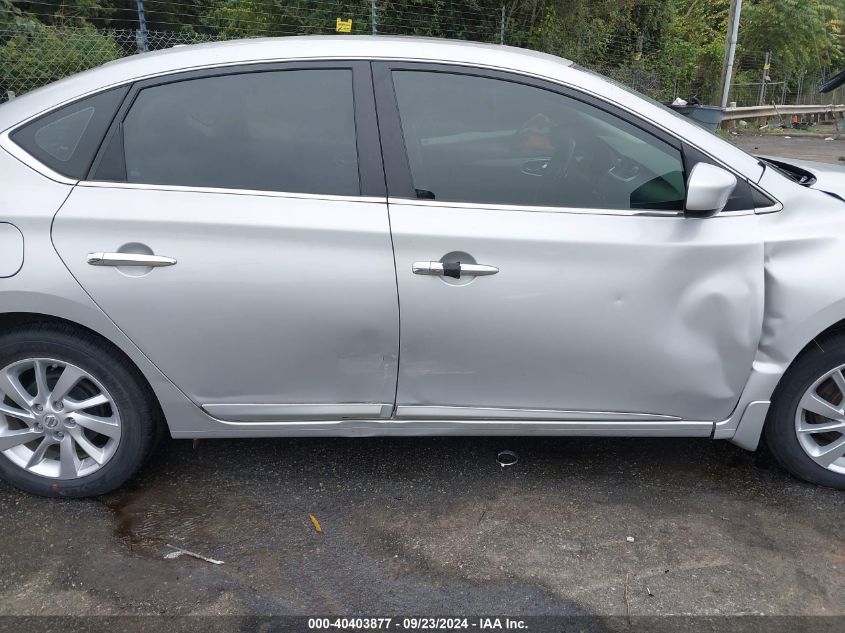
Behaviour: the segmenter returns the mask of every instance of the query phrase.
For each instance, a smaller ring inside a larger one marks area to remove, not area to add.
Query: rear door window
[[[122,124],[127,181],[137,183],[345,195],[359,195],[360,189],[354,111],[352,73],[351,69],[302,69],[296,70],[254,72],[192,79],[146,88],[140,91]]]

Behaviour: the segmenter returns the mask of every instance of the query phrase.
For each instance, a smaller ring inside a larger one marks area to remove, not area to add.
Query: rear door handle
[[[162,267],[175,265],[178,261],[174,258],[163,256],[127,253],[113,252],[96,252],[87,254],[87,263],[94,266],[103,266],[124,267],[129,266],[152,267]]]
[[[414,274],[423,275],[445,276],[458,279],[462,276],[486,276],[495,274],[499,272],[498,268],[493,266],[478,264],[465,264],[458,262],[422,261],[412,263],[412,270]]]

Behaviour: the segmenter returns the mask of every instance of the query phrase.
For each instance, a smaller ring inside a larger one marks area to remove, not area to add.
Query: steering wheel
[[[571,126],[555,125],[544,113],[538,113],[531,117],[521,126],[516,135],[517,142],[521,151],[536,154],[542,153],[551,157],[547,160],[542,161],[542,165],[536,168],[522,169],[525,173],[542,177],[549,180],[560,180],[566,177],[574,157],[576,148],[575,131]],[[528,163],[540,163],[539,158]]]
[[[554,150],[543,172],[543,177],[550,180],[559,181],[566,178],[572,165],[576,150],[577,144],[574,135],[570,134],[565,135],[560,133],[560,128],[555,128],[553,135],[553,144]]]
[[[556,200],[561,186],[561,182],[566,179],[574,162],[577,147],[577,143],[571,129],[560,126],[556,126],[551,129],[550,139],[553,150],[549,159],[542,170],[536,174],[542,176],[532,195],[534,204],[545,204],[552,200]]]

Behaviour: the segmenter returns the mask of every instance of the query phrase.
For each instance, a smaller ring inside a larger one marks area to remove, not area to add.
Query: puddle
[[[113,533],[118,538],[133,544],[139,544],[145,541],[165,542],[169,540],[182,541],[196,539],[202,534],[207,517],[204,513],[192,512],[186,505],[184,499],[170,499],[160,490],[156,490],[154,499],[150,499],[149,491],[123,492],[115,497],[100,500],[112,513],[114,525]]]
[[[132,499],[128,495],[115,502],[110,502],[101,499],[101,502],[112,512],[114,523],[114,527],[113,531],[115,536],[122,540],[126,540],[133,544],[140,542],[140,538],[134,531],[134,527],[133,516],[125,511],[125,506],[124,499]]]

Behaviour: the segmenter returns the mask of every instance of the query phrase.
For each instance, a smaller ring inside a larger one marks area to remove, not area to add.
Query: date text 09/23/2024
[[[350,618],[308,618],[308,630],[348,629],[353,630],[387,630],[391,629],[408,630],[447,630],[466,629],[489,630],[523,630],[528,628],[524,620],[516,618],[486,617],[467,618],[457,617],[446,618],[438,617],[405,617],[401,618],[391,617],[354,617]]]

